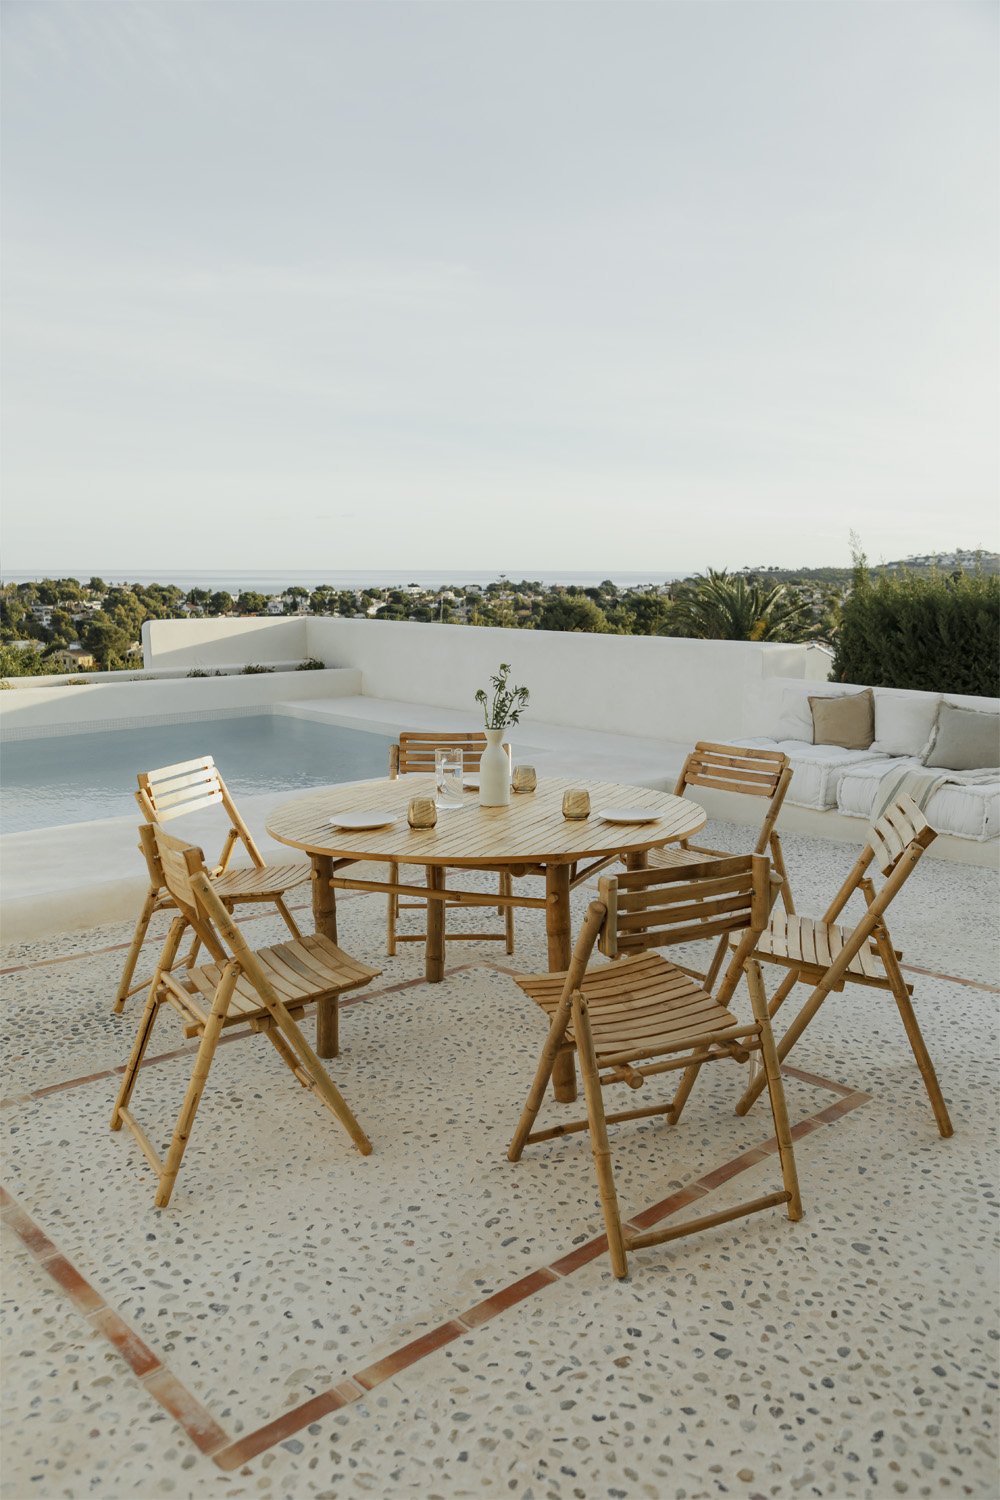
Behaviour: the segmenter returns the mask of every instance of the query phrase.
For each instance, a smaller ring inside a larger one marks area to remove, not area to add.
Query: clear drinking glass
[[[464,757],[461,749],[437,749],[435,754],[436,788],[435,804],[440,809],[454,809],[463,806]]]

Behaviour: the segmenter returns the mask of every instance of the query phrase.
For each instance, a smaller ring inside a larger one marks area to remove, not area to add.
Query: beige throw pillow
[[[942,703],[938,717],[936,733],[931,750],[924,762],[927,767],[963,771],[991,769],[1000,765],[1000,716]]]
[[[874,697],[871,688],[862,692],[838,697],[809,697],[813,722],[813,743],[831,745],[851,750],[864,750],[870,747],[874,738]]]

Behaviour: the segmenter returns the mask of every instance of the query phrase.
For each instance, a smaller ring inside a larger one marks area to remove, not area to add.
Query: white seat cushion
[[[786,800],[789,804],[820,809],[834,808],[837,802],[837,789],[840,778],[849,768],[873,762],[888,764],[888,759],[869,750],[849,750],[829,745],[815,745],[799,740],[773,740],[766,737],[730,742],[755,747],[781,750],[788,756],[793,773]]]
[[[937,832],[982,842],[1000,836],[1000,781],[980,785],[944,784],[931,798],[925,811],[927,820]],[[924,769],[918,759],[906,757],[849,768],[841,775],[837,798],[838,811],[848,816],[869,818],[881,778],[890,771],[901,768]]]

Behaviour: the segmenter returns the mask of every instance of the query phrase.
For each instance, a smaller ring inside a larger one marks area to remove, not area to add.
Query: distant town
[[[760,564],[734,572],[712,570],[669,583],[621,587],[608,580],[591,588],[501,577],[484,585],[428,587],[414,583],[398,587],[343,589],[292,585],[272,594],[149,583],[109,585],[102,579],[49,578],[0,585],[0,677],[142,668],[141,628],[145,619],[309,615],[580,632],[681,636],[723,639],[810,640],[832,646],[855,577],[852,568],[786,568]],[[932,576],[1000,573],[1000,553],[958,548],[952,552],[914,556],[880,566],[878,572]]]

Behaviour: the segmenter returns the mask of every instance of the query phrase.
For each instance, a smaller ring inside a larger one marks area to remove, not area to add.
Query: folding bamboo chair
[[[951,1137],[953,1129],[941,1089],[911,1003],[913,987],[904,980],[900,967],[901,951],[894,948],[883,916],[936,835],[913,800],[901,794],[872,826],[866,845],[821,920],[776,912],[754,948],[753,961],[781,966],[788,970],[769,1004],[768,1013],[773,1018],[798,981],[813,986],[812,992],[777,1046],[778,1061],[784,1061],[831,991],[842,991],[847,983],[888,991],[893,995],[912,1051],[923,1079],[941,1136]],[[854,927],[836,923],[854,892],[860,892],[868,909]],[[737,1112],[745,1115],[761,1091],[761,1079],[753,1079],[737,1106]],[[886,879],[879,892],[867,872],[874,860]]]
[[[371,1143],[296,1024],[306,1007],[320,1002],[337,1008],[341,993],[367,985],[380,971],[359,963],[323,936],[310,936],[254,951],[248,946],[205,867],[203,851],[152,828],[158,870],[178,912],[167,934],[110,1120],[113,1132],[127,1124],[157,1175],[156,1207],[168,1205],[220,1036],[225,1028],[241,1024],[266,1035],[301,1085],[312,1090],[342,1124],[363,1155],[371,1153]],[[162,1005],[169,1004],[181,1015],[186,1036],[201,1038],[191,1077],[166,1157],[162,1161],[129,1106],[143,1059]],[[189,927],[195,932],[213,961],[201,966],[172,972],[184,934]]]
[[[310,881],[310,865],[302,863],[267,865],[210,756],[205,756],[138,775],[136,798],[148,825],[159,824],[220,803],[231,823],[216,866],[208,873],[218,895],[229,907],[243,903],[272,902],[294,939],[302,936],[283,898],[289,891]],[[120,1014],[130,996],[149,987],[150,979],[134,980],[135,969],[153,914],[174,908],[175,902],[158,877],[154,843],[148,829],[139,828],[140,850],[146,861],[150,881],[123,968],[113,1009]],[[229,870],[229,863],[237,843],[243,843],[253,867]],[[193,964],[198,948],[197,940],[185,962]]]
[[[776,823],[793,773],[787,755],[781,752],[703,742],[698,742],[686,758],[674,790],[674,795],[683,797],[690,787],[705,786],[746,796],[766,799],[766,812],[752,853],[760,855],[770,854],[772,900],[779,894],[787,912],[794,913],[794,904]],[[650,852],[646,863],[651,868],[684,868],[711,858],[729,859],[732,852],[714,849],[685,840]],[[724,936],[718,944],[712,962],[703,977],[709,991],[714,986],[725,958],[727,941]]]
[[[403,774],[420,773],[433,775],[435,771],[435,752],[440,749],[457,749],[463,752],[463,769],[466,774],[478,773],[480,759],[487,743],[485,734],[474,732],[441,733],[403,732],[389,750],[389,777],[394,779]],[[424,942],[426,932],[404,933],[398,932],[398,917],[401,910],[427,910],[425,901],[403,901],[395,892],[388,895],[387,926],[387,955],[394,956],[398,942]],[[507,905],[497,908],[504,922],[502,931],[445,933],[445,941],[504,941],[508,955],[514,952],[514,907]],[[509,871],[501,870],[498,874],[498,895],[510,897],[514,885]],[[400,867],[398,862],[389,862],[389,884],[398,885]],[[509,745],[502,746],[509,753]]]
[[[768,859],[744,855],[673,870],[638,870],[599,880],[600,899],[590,905],[567,971],[540,976],[516,975],[516,983],[552,1018],[535,1077],[507,1155],[517,1162],[526,1144],[589,1129],[613,1273],[623,1278],[628,1272],[627,1252],[660,1243],[783,1203],[791,1220],[800,1219],[802,1211],[787,1113],[759,967],[750,955],[767,922],[771,902]],[[622,1223],[612,1169],[607,1125],[661,1114],[675,1124],[702,1065],[719,1060],[743,1062],[759,1053],[771,1102],[784,1189],[668,1229],[641,1231]],[[740,934],[736,952],[715,998],[687,973],[648,949],[704,936]],[[579,1060],[587,1108],[586,1119],[533,1131],[557,1055],[571,1048]],[[601,1089],[621,1082],[636,1090],[651,1075],[683,1069],[678,1089],[669,1103],[605,1113]],[[745,965],[754,1020],[744,1024],[727,1008]],[[587,969],[596,941],[613,964]]]

